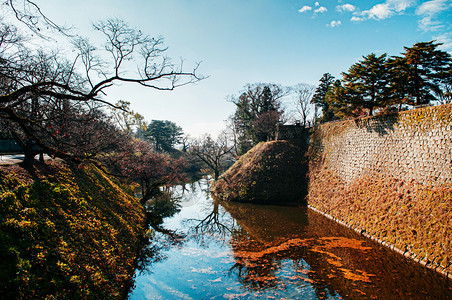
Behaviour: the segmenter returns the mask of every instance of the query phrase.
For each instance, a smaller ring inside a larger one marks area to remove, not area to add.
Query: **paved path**
[[[24,156],[24,154],[20,154],[4,155],[0,154],[0,166],[3,165],[8,165],[15,164],[23,162]],[[44,159],[47,160],[51,159],[51,157],[45,154],[44,155]],[[38,155],[34,158],[37,159],[39,158],[39,155]]]

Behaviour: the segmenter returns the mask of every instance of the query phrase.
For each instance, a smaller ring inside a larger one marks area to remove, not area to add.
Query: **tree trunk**
[[[36,153],[33,148],[34,144],[29,140],[26,140],[23,148],[24,154],[24,164],[25,168],[30,169],[33,167],[34,161],[34,157]]]
[[[160,192],[159,188],[160,184],[161,183],[155,182],[153,183],[147,183],[144,194],[142,195],[142,199],[140,200],[143,205],[149,200]]]

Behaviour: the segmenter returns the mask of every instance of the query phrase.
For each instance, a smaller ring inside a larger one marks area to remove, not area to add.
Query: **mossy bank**
[[[308,167],[304,151],[297,146],[287,141],[271,141],[273,142],[260,143],[240,158],[229,170],[225,172],[213,186],[212,191],[213,195],[218,199],[229,201],[235,201],[255,203],[290,204],[305,204],[304,199],[307,192],[307,173]]]
[[[16,165],[0,167],[0,299],[120,299],[126,296],[135,265],[145,222],[145,212],[138,200],[126,192],[112,179],[93,165],[78,167],[56,162],[38,165],[30,172]]]

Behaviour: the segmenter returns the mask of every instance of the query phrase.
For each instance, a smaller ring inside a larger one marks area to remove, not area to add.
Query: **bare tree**
[[[66,36],[71,36],[70,32],[71,28],[65,27],[55,23],[43,13],[39,6],[33,1],[28,0],[3,0],[1,4],[8,9],[4,10],[4,14],[12,13],[13,17],[28,28],[33,34],[41,38],[46,39],[50,39],[50,37],[53,33],[57,32]]]
[[[224,168],[227,158],[232,159],[232,151],[235,146],[229,139],[226,133],[223,132],[216,140],[212,138],[208,133],[202,137],[197,139],[193,139],[190,146],[189,153],[199,158],[203,162],[211,169],[214,174],[215,181],[217,180],[221,172]]]
[[[141,114],[137,113],[130,109],[130,102],[122,100],[119,100],[115,105],[115,107],[110,107],[112,122],[124,133],[130,136],[133,134],[134,136],[139,135],[146,130],[146,124],[144,118]],[[115,108],[118,107],[119,109]]]
[[[32,147],[39,147],[48,153],[65,158],[73,157],[73,153],[68,152],[56,143],[48,143],[52,138],[48,125],[58,119],[65,120],[57,115],[69,107],[80,116],[84,113],[88,113],[102,105],[119,108],[109,102],[105,97],[107,89],[118,83],[130,83],[149,88],[160,90],[169,90],[204,79],[197,74],[198,63],[189,71],[184,71],[183,62],[175,64],[165,55],[167,49],[163,44],[163,38],[153,38],[136,29],[129,27],[123,20],[111,19],[95,23],[94,28],[103,38],[103,44],[93,46],[88,39],[80,37],[71,38],[75,55],[71,61],[60,52],[31,47],[27,44],[26,40],[46,38],[40,35],[32,37],[21,35],[16,27],[2,22],[0,28],[0,118],[7,120],[11,129],[26,137],[26,144]],[[18,20],[25,24],[34,32],[40,32],[39,24],[45,24],[57,30],[64,31],[42,14],[38,6],[34,2],[23,0],[24,6],[19,8],[17,1],[7,1]],[[54,107],[63,107],[63,110],[55,110]]]
[[[310,121],[309,120],[313,111],[313,105],[311,101],[315,91],[315,87],[311,85],[305,84],[299,84],[294,87],[295,93],[294,99],[293,103],[298,114],[301,118],[301,125],[305,127],[305,126],[309,126]]]

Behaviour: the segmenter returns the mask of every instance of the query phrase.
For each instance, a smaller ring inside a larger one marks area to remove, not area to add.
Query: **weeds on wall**
[[[376,173],[361,177],[350,184],[345,184],[334,171],[320,167],[310,169],[310,179],[308,201],[310,205],[339,219],[356,229],[364,230],[369,234],[389,243],[402,250],[411,252],[419,258],[426,259],[447,272],[452,272],[452,221],[450,217],[452,213],[452,184],[445,184],[433,186],[418,183],[413,180],[406,181]]]

